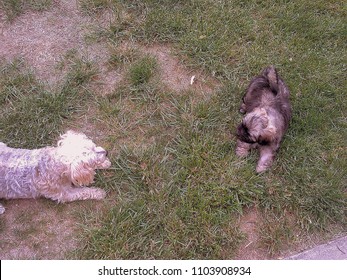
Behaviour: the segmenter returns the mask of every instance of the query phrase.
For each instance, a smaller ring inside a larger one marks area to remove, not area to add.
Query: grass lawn
[[[83,247],[72,252],[72,258],[93,259],[229,259],[235,258],[246,235],[241,229],[239,221],[245,211],[253,208],[259,210],[257,232],[260,247],[266,250],[268,257],[278,256],[283,249],[292,248],[317,234],[326,238],[346,233],[347,227],[347,158],[346,49],[347,45],[346,6],[342,1],[305,1],[301,0],[283,1],[141,0],[79,0],[79,10],[88,17],[97,18],[107,11],[112,12],[112,19],[106,27],[93,26],[85,38],[90,44],[107,43],[110,48],[108,67],[123,73],[121,80],[111,92],[105,95],[92,94],[90,87],[98,73],[97,65],[77,55],[60,65],[66,70],[65,79],[54,89],[47,90],[43,82],[37,80],[22,60],[1,63],[0,72],[0,140],[13,146],[32,148],[50,144],[76,115],[83,115],[84,107],[93,106],[96,126],[101,129],[113,163],[111,170],[98,173],[95,185],[106,189],[109,197],[102,212],[80,211]],[[271,63],[275,65],[291,91],[293,118],[273,167],[267,173],[256,175],[255,170],[257,155],[254,151],[246,160],[235,157],[235,129],[241,118],[238,111],[242,96],[251,78]],[[200,69],[219,82],[214,91],[198,92],[189,89],[178,91],[167,86],[161,78],[161,66],[156,57],[142,50],[154,45],[168,46],[188,69]],[[136,47],[124,47],[125,43]]]

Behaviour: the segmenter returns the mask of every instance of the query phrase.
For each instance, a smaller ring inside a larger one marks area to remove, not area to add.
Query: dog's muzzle
[[[98,167],[100,169],[105,169],[110,167],[111,166],[111,162],[110,161],[107,157],[109,152],[101,147],[97,147],[95,151],[96,151],[100,163]]]

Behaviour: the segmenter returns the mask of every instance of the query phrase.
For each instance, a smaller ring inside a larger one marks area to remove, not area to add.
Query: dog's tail
[[[268,80],[270,88],[273,92],[277,95],[277,94],[279,90],[279,80],[278,76],[277,71],[274,66],[271,65],[263,70],[262,75]]]
[[[273,65],[269,66],[263,70],[262,75],[268,82],[270,88],[280,102],[278,103],[279,109],[286,120],[287,125],[288,124],[291,117],[292,111],[292,109],[289,101],[289,97],[290,93],[289,89],[282,79],[280,77],[277,72],[277,71]]]

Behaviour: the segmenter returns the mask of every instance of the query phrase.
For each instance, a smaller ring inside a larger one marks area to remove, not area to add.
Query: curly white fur
[[[103,199],[106,195],[105,191],[99,188],[86,188],[93,182],[96,169],[105,169],[110,167],[111,163],[107,157],[107,152],[101,147],[96,146],[86,135],[72,131],[67,131],[67,133],[61,136],[56,147],[46,147],[39,149],[32,150],[11,148],[0,142],[0,198],[8,199],[45,197],[60,202],[66,202],[78,200],[95,199]],[[0,215],[6,210],[0,203]]]

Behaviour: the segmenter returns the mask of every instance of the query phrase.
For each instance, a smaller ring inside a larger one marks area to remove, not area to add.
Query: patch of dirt
[[[143,47],[144,52],[154,56],[158,60],[161,72],[161,80],[172,90],[177,92],[191,90],[197,93],[202,94],[206,93],[211,94],[211,92],[218,88],[220,84],[217,80],[211,78],[207,74],[200,70],[195,70],[189,69],[183,65],[180,61],[178,57],[176,57],[169,47],[158,45],[153,46]]]
[[[246,210],[240,218],[239,223],[240,230],[245,234],[245,239],[239,247],[239,251],[236,255],[235,259],[246,260],[260,260],[269,259],[268,253],[260,246],[259,241],[260,240],[258,226],[259,228],[261,218],[260,213],[257,207],[253,207]]]
[[[69,204],[64,206],[58,205],[52,206],[53,203],[48,203],[42,199],[35,200],[31,199],[25,200],[15,200],[5,202],[6,212],[0,216],[2,226],[1,230],[0,255],[0,259],[63,259],[70,249],[77,246],[77,239],[74,237],[77,231],[77,227],[75,222],[71,215],[77,205]]]
[[[0,19],[0,57],[4,58],[9,61],[15,58],[24,58],[27,63],[33,70],[37,77],[51,85],[55,85],[62,77],[64,74],[57,70],[57,64],[67,52],[74,49],[90,60],[97,61],[101,66],[108,58],[108,50],[106,44],[90,45],[86,45],[84,37],[89,26],[96,25],[100,26],[105,25],[108,21],[108,14],[101,18],[95,19],[83,15],[78,9],[76,1],[62,0],[64,1],[54,1],[50,9],[41,13],[29,11],[17,17],[14,21],[9,23]],[[118,73],[107,71],[104,67],[100,67],[101,72],[100,77],[103,77],[102,84],[109,86],[117,82],[119,77]]]
[[[247,208],[239,219],[239,225],[240,229],[245,235],[245,240],[240,244],[238,252],[234,259],[245,260],[258,260],[279,259],[283,259],[303,251],[324,243],[331,239],[341,237],[341,235],[336,235],[332,237],[332,232],[337,232],[339,233],[344,231],[341,226],[332,227],[330,233],[326,233],[326,237],[323,233],[310,234],[297,232],[290,245],[284,245],[278,253],[272,255],[260,244],[260,229],[263,219],[259,209],[255,206],[252,207],[248,209]],[[290,220],[293,218],[288,212],[286,217]],[[295,228],[295,221],[292,219],[291,223]]]

